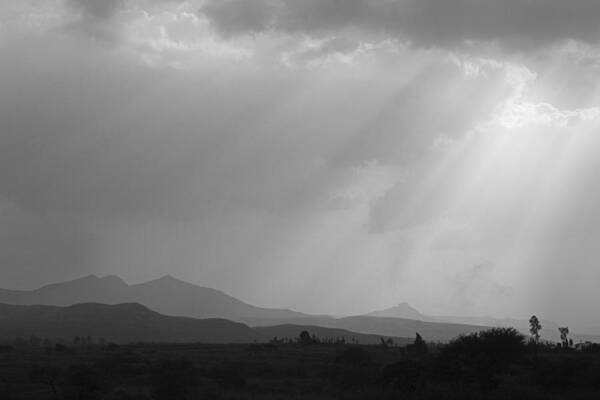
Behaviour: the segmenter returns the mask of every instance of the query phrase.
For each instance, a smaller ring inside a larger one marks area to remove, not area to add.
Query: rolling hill
[[[349,342],[355,342],[363,344],[375,344],[380,342],[380,335],[363,334],[340,329],[302,325],[281,325],[270,327],[252,328],[244,324],[222,319],[199,319],[168,316],[160,314],[136,303],[126,303],[115,305],[108,305],[96,303],[82,303],[65,307],[33,305],[29,306],[0,304],[0,340],[11,341],[16,337],[28,338],[32,335],[45,338],[70,340],[76,336],[102,338],[115,343],[145,342],[156,343],[160,342],[179,343],[242,343],[265,342],[275,337],[290,339],[296,338],[301,331],[305,330],[321,338],[344,338]],[[395,343],[406,344],[413,339],[393,337]]]
[[[112,305],[93,303],[83,303],[65,307],[36,305],[27,306],[0,304],[0,339],[11,340],[18,336],[28,338],[31,334],[41,337],[71,339],[75,336],[89,336],[101,338],[117,343],[140,342],[182,342],[233,343],[244,343],[262,340],[262,336],[251,328],[243,324],[223,319],[200,319],[166,316],[153,311],[139,304],[131,303]]]

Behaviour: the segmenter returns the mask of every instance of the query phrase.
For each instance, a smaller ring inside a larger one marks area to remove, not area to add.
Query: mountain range
[[[129,285],[116,275],[101,277],[90,275],[75,280],[47,285],[35,290],[25,291],[0,289],[0,303],[27,305],[37,304],[63,306],[89,302],[108,304],[133,303],[140,303],[162,314],[198,318],[224,318],[237,321],[247,318],[265,319],[282,318],[294,318],[304,316],[304,314],[288,310],[260,308],[243,302],[218,290],[191,284],[168,275],[155,280],[139,284]]]
[[[341,318],[306,314],[290,310],[281,309],[261,308],[243,302],[221,291],[188,283],[168,275],[145,283],[129,285],[117,276],[100,277],[92,275],[75,280],[47,285],[35,290],[23,291],[0,289],[0,303],[19,305],[39,305],[68,306],[84,303],[97,303],[111,305],[126,303],[138,303],[160,314],[202,319],[213,318],[221,318],[253,326],[295,325],[300,326],[317,326],[326,328],[347,330],[362,334],[382,335],[396,337],[414,337],[417,331],[427,340],[438,341],[446,341],[462,333],[468,333],[486,328],[481,326],[423,321],[406,318],[386,318],[371,316],[356,316]]]
[[[459,335],[478,331],[493,326],[512,326],[526,334],[528,329],[528,320],[499,319],[484,317],[429,316],[421,313],[405,302],[396,306],[362,315],[339,318],[323,315],[312,315],[286,309],[267,308],[257,307],[239,300],[221,291],[188,283],[168,275],[145,283],[129,285],[116,275],[101,277],[91,275],[75,280],[47,285],[35,290],[14,290],[0,289],[0,303],[16,305],[41,305],[65,307],[85,303],[96,303],[108,305],[116,305],[136,303],[164,317],[169,316],[184,317],[196,319],[224,319],[243,324],[247,327],[298,326],[320,327],[354,332],[358,334],[387,336],[404,338],[413,337],[417,331],[428,341],[447,341]],[[558,340],[558,325],[550,321],[542,320],[542,334],[545,339]]]

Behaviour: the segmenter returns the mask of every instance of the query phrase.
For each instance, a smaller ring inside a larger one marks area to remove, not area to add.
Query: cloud
[[[111,43],[120,43],[123,39],[123,34],[136,19],[136,15],[149,16],[152,12],[165,7],[172,9],[173,5],[184,2],[186,0],[64,0],[64,5],[68,15],[64,20],[64,28],[73,33],[82,34]]]
[[[36,213],[55,213],[112,218],[142,217],[197,218],[238,207],[276,213],[303,212],[324,205],[332,188],[355,176],[355,169],[371,161],[384,167],[407,166],[426,153],[439,135],[459,136],[476,124],[483,115],[491,113],[497,101],[505,95],[503,69],[488,69],[488,75],[466,76],[459,65],[451,61],[439,62],[440,54],[413,54],[411,50],[389,52],[391,65],[382,64],[371,54],[358,54],[353,65],[334,64],[322,70],[291,70],[270,65],[257,70],[251,59],[234,66],[204,53],[201,66],[190,70],[154,69],[117,50],[48,32],[54,39],[51,45],[43,45],[34,38],[26,38],[4,48],[10,59],[0,77],[6,96],[0,99],[2,128],[0,165],[1,195]],[[481,98],[475,107],[467,97],[456,98],[455,88],[461,83],[463,93],[494,92],[493,96]],[[344,40],[325,44],[342,50],[350,47]],[[367,73],[357,79],[354,70],[365,64]],[[22,54],[23,45],[32,53]]]
[[[386,35],[409,41],[421,46],[457,46],[469,41],[482,42],[494,42],[511,49],[524,50],[533,46],[541,46],[569,39],[597,43],[600,30],[597,21],[600,17],[600,3],[594,0],[575,0],[567,3],[560,0],[395,0],[384,1],[366,0],[308,0],[304,1],[284,0],[208,0],[199,11],[208,17],[218,32],[225,36],[260,33],[273,31],[290,34],[297,33],[320,37],[347,31],[359,31],[363,34]]]
[[[81,12],[84,17],[92,19],[107,20],[111,18],[116,14],[118,10],[124,6],[124,0],[104,0],[100,1],[94,0],[67,0],[68,5],[77,11]]]
[[[302,65],[313,65],[318,66],[329,60],[333,56],[339,56],[341,58],[347,57],[350,61],[354,52],[361,51],[368,51],[368,49],[361,49],[360,43],[354,40],[344,37],[335,37],[313,43],[307,43],[301,48],[297,50],[288,52],[282,55],[282,59],[284,63],[290,66],[299,64]]]
[[[66,0],[66,9],[70,12],[70,16],[65,19],[65,30],[88,36],[108,42],[116,42],[120,36],[122,27],[117,18],[118,15],[125,5],[125,0],[108,0],[104,1],[86,0]]]
[[[220,32],[226,36],[259,33],[269,29],[274,20],[281,11],[279,9],[282,5],[275,1],[246,1],[224,0],[226,1],[208,2],[202,6],[202,11],[214,21],[218,21],[217,26]]]

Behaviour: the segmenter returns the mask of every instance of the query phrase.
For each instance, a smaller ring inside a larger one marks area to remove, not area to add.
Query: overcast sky
[[[524,317],[534,313],[561,323],[585,325],[588,318],[600,322],[600,210],[600,1],[586,0],[2,0],[0,10],[0,287],[27,289],[88,274],[117,274],[132,284],[167,274],[222,290],[256,305],[291,308],[307,312],[344,314],[363,312],[407,301],[425,313]]]

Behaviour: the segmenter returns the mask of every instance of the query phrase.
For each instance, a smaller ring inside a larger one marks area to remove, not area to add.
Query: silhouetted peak
[[[153,285],[164,286],[179,286],[183,285],[190,286],[194,286],[190,283],[174,277],[168,274],[159,278],[152,280],[146,282],[140,285],[150,285],[155,286]]]
[[[419,311],[414,308],[407,302],[402,302],[397,305],[383,310],[380,310],[367,314],[372,316],[387,317],[406,318],[411,319],[422,320],[424,317]]]

